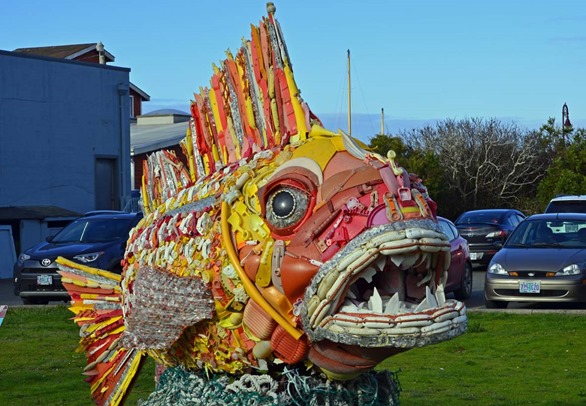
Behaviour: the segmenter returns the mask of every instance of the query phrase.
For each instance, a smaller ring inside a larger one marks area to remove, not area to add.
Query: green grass
[[[387,359],[381,366],[393,370],[400,370],[399,379],[402,386],[401,404],[406,405],[557,405],[586,405],[586,316],[562,314],[536,314],[526,315],[503,313],[470,313],[467,333],[452,340],[428,347],[412,350]]]
[[[548,405],[565,406],[586,404],[586,316],[563,314],[537,314],[525,315],[502,313],[469,313],[469,332],[450,341],[427,347],[411,350],[388,359],[380,366],[395,371],[400,370],[399,379],[402,387],[401,402],[402,406],[419,405]],[[0,405],[92,405],[89,395],[89,386],[84,382],[81,373],[85,364],[85,355],[75,353],[78,339],[78,329],[70,319],[72,315],[65,307],[45,307],[10,308],[0,331]],[[127,404],[134,405],[154,390],[154,364],[151,360],[144,368]]]
[[[79,337],[79,329],[70,319],[73,315],[65,306],[47,307],[9,308],[0,330],[0,405],[6,406],[61,405],[73,406],[94,405],[89,396],[89,384],[83,381],[85,377],[81,374],[86,364],[85,355],[76,353]],[[145,399],[154,389],[154,363],[150,359],[143,370],[126,404],[137,404],[138,399]]]

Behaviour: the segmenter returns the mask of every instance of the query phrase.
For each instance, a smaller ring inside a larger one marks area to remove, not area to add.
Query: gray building
[[[9,250],[19,252],[49,235],[52,228],[84,212],[102,209],[121,209],[130,197],[130,126],[129,69],[102,64],[31,55],[16,52],[0,51],[0,227],[0,235],[10,229],[15,247],[11,248],[4,244],[0,245],[0,258],[10,256]],[[4,262],[0,262],[0,278],[12,277],[12,262],[7,270]],[[1,235],[0,242],[7,240]]]

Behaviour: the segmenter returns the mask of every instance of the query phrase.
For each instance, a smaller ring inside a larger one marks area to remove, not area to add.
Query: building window
[[[130,116],[131,118],[135,118],[134,100],[134,96],[132,95],[130,95]]]

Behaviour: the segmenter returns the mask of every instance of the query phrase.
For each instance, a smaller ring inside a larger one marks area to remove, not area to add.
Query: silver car
[[[509,302],[566,302],[586,303],[586,213],[550,213],[530,216],[520,223],[509,237],[501,250],[496,253],[489,264],[485,278],[485,303],[487,308],[506,308]]]

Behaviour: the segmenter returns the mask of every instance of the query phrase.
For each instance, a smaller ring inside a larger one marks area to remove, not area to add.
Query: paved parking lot
[[[484,305],[484,283],[485,269],[475,269],[473,273],[473,291],[471,297],[465,301],[469,311],[513,312],[525,313],[542,312],[562,312],[586,314],[586,306],[579,307],[575,305],[563,304],[532,305],[528,304],[515,303],[511,303],[507,309],[487,309]],[[11,279],[0,279],[0,305],[19,306],[23,305],[21,299],[13,294],[13,284]],[[62,301],[49,302],[53,305],[58,304],[63,304]]]

